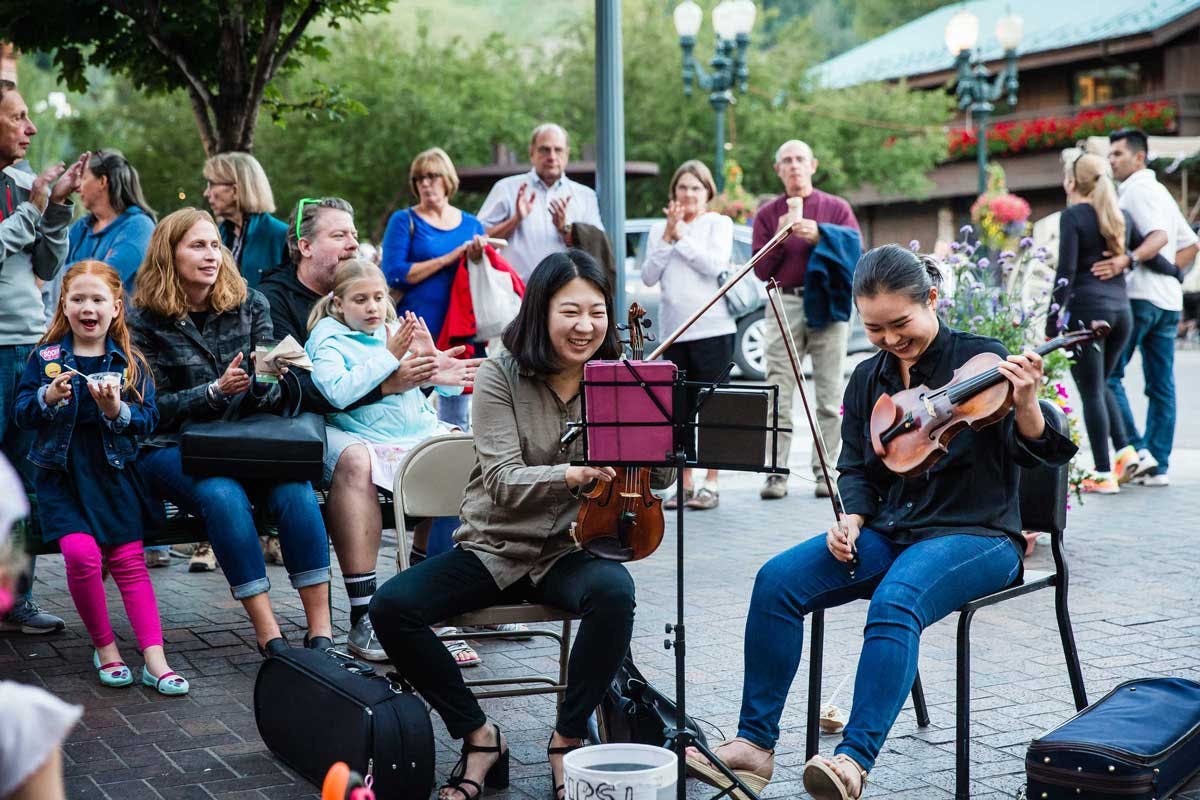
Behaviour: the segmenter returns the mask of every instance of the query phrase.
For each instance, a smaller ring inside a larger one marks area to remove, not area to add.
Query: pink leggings
[[[140,649],[163,644],[161,625],[155,596],[144,560],[142,542],[137,541],[115,546],[101,547],[90,534],[80,532],[65,535],[58,541],[65,561],[68,588],[76,607],[94,645],[98,648],[113,643],[115,636],[109,619],[101,568],[103,558],[107,560],[108,567],[120,592]]]

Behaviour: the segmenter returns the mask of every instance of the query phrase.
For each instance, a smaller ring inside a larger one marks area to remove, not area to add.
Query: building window
[[[1080,70],[1075,73],[1074,86],[1074,101],[1076,105],[1087,106],[1108,103],[1115,99],[1139,94],[1143,91],[1140,64],[1134,63],[1125,65],[1107,66]]]

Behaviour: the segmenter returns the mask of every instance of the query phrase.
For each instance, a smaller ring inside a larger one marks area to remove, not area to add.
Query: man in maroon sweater
[[[811,327],[806,319],[803,296],[807,266],[812,251],[819,241],[819,223],[830,223],[860,229],[848,201],[814,188],[811,180],[819,164],[808,144],[794,139],[782,144],[775,155],[775,168],[785,192],[757,209],[753,227],[753,247],[756,252],[788,223],[789,198],[803,198],[802,218],[792,223],[792,235],[755,266],[756,276],[764,281],[773,277],[783,287],[781,298],[801,362],[806,353],[812,357],[817,420],[831,468],[836,463],[840,449],[840,407],[849,323],[831,320],[820,328]],[[779,386],[779,418],[782,425],[792,425],[792,400],[797,387],[775,320],[768,320],[766,339],[766,382]],[[787,495],[787,476],[769,475],[759,495],[764,499],[778,499]],[[779,434],[776,464],[787,467],[791,443],[791,434]],[[814,445],[811,463],[814,476],[820,478],[820,466]],[[816,496],[828,496],[824,481],[816,480]]]

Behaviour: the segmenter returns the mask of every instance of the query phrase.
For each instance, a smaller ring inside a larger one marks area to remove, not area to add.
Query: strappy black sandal
[[[442,789],[450,789],[458,792],[464,800],[478,800],[482,797],[484,786],[493,789],[506,789],[509,785],[509,752],[507,748],[501,749],[502,740],[498,725],[492,723],[497,743],[493,746],[477,746],[464,741],[461,756],[451,773],[447,783],[441,786],[438,791],[439,797]],[[483,786],[471,779],[465,777],[468,756],[472,753],[490,753],[497,752],[499,757],[486,773]],[[474,794],[467,793],[464,785],[474,788]]]
[[[547,757],[554,755],[564,755],[568,753],[585,747],[586,745],[582,743],[575,745],[571,745],[556,747],[551,747],[548,742],[547,751]],[[560,793],[565,792],[565,783],[553,787],[552,800],[562,800]],[[553,741],[553,733],[550,740]]]

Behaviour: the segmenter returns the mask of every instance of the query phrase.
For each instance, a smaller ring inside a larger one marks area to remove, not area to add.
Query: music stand
[[[617,370],[611,379],[590,379],[585,371],[581,394],[582,422],[570,424],[571,434],[617,428],[671,427],[671,451],[663,453],[661,459],[616,460],[591,453],[587,434],[583,440],[584,456],[573,465],[628,467],[675,467],[676,492],[680,500],[676,509],[676,622],[666,624],[665,633],[674,635],[663,643],[675,652],[676,716],[674,727],[664,730],[667,746],[676,753],[678,761],[677,800],[686,800],[686,747],[696,747],[732,784],[712,797],[716,800],[738,789],[753,800],[759,797],[699,739],[686,726],[686,648],[684,610],[685,595],[683,469],[701,468],[785,474],[789,471],[776,465],[777,435],[791,429],[778,427],[778,386],[723,382],[732,368],[730,364],[716,382],[690,382],[681,370],[672,381],[655,381],[640,374],[639,365],[663,362],[634,362],[624,359],[616,364],[624,364],[628,374]],[[594,406],[590,415],[587,403],[588,387],[641,387],[661,414],[659,419],[623,421],[619,413],[599,413]],[[755,437],[756,457],[747,458],[745,448],[736,446],[749,433],[762,434],[762,448]],[[619,541],[592,553],[604,558],[621,551]],[[669,385],[673,402],[668,407],[655,392]],[[698,392],[695,409],[689,408],[689,389]],[[722,413],[701,414],[709,402]],[[692,432],[698,434],[696,449],[688,447]],[[769,435],[771,448],[764,446]],[[691,419],[694,410],[698,421]],[[593,417],[607,418],[596,422]]]

